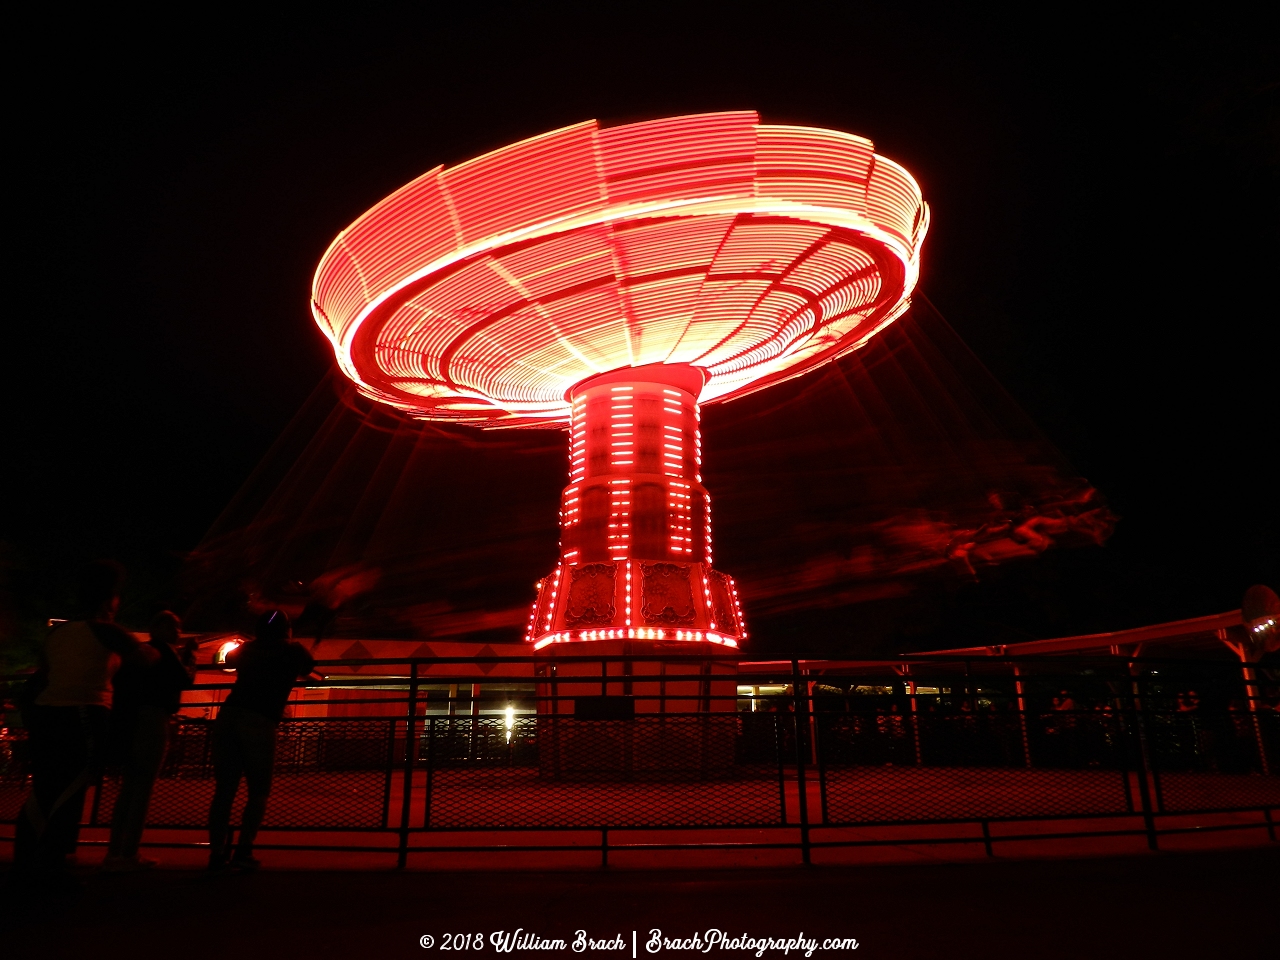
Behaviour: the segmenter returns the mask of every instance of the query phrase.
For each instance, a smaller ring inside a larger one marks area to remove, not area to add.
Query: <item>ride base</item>
[[[737,648],[746,635],[733,578],[713,569],[709,495],[702,485],[698,396],[706,379],[703,369],[685,364],[653,364],[600,374],[571,388],[570,481],[563,491],[561,513],[561,559],[555,570],[541,581],[525,638],[539,650],[553,643],[628,640],[667,643],[707,643]]]

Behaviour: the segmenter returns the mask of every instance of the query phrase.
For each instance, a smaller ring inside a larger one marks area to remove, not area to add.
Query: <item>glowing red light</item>
[[[630,639],[738,644],[746,635],[733,579],[711,568],[710,494],[702,487],[699,404],[741,396],[857,349],[906,310],[914,285],[929,212],[912,177],[861,138],[832,130],[761,124],[753,111],[679,117],[606,129],[590,121],[528,139],[455,167],[430,171],[381,202],[339,235],[316,269],[312,309],[344,372],[364,394],[416,417],[492,427],[568,425],[570,469],[561,504],[561,563],[540,585],[525,637],[539,648],[554,642]]]
[[[727,399],[801,372],[859,346],[904,311],[918,274],[918,255],[929,217],[915,181],[898,165],[874,153],[869,140],[831,130],[761,124],[753,111],[683,117],[602,129],[590,121],[532,138],[449,169],[433,169],[381,202],[339,235],[320,262],[313,285],[313,312],[344,370],[367,395],[419,417],[507,427],[569,421],[568,389],[596,373],[653,363],[695,364],[709,373],[701,402]]]

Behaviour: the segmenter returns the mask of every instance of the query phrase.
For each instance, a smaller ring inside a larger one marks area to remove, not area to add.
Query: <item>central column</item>
[[[525,638],[540,648],[551,643],[622,640],[691,641],[736,646],[745,636],[733,579],[713,569],[709,495],[702,484],[698,397],[708,377],[703,368],[682,364],[652,364],[599,374],[577,384],[565,395],[571,406],[569,483],[561,496],[561,559],[554,572],[541,581]]]
[[[701,444],[697,398],[706,379],[702,369],[686,365],[657,364],[606,373],[584,381],[571,389],[570,482],[562,495],[562,560],[569,564],[638,559],[712,562],[708,495],[700,480]]]

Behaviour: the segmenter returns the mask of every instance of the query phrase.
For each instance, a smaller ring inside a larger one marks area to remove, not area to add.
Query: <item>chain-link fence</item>
[[[558,673],[538,661],[493,658],[493,667],[473,676],[438,662],[403,665],[375,682],[376,661],[364,661],[360,685],[378,684],[377,716],[348,716],[370,700],[338,674],[296,698],[278,730],[273,784],[264,827],[270,830],[387,832],[398,836],[400,862],[432,832],[683,829],[690,845],[714,842],[714,830],[800,828],[798,844],[808,851],[810,828],[975,822],[991,821],[1137,817],[1155,846],[1160,816],[1258,810],[1269,819],[1280,806],[1280,716],[1253,674],[1217,664],[1164,666],[1135,661],[950,664],[739,664],[728,661],[658,670],[643,657],[588,661],[577,673],[562,659]],[[212,743],[221,678],[198,689],[171,728],[168,752],[153,791],[149,827],[202,830],[215,784]],[[0,823],[16,820],[29,788],[33,747],[16,723],[0,732]],[[120,773],[108,767],[86,805],[85,823],[107,826],[120,788]]]
[[[817,715],[824,822],[839,823],[1027,818],[1135,813],[1130,780],[1126,730],[1120,717],[1113,715],[967,712],[956,715],[934,713]]]
[[[1269,748],[1280,732],[1280,718],[1273,710],[1257,711],[1203,708],[1199,705],[1169,713],[1154,713],[1145,718],[1146,739],[1155,782],[1156,805],[1158,812],[1227,811],[1280,806],[1280,783],[1274,750]]]
[[[744,722],[737,714],[704,714],[637,716],[631,720],[579,720],[571,716],[524,717],[508,728],[501,719],[429,719],[418,764],[427,770],[427,800],[422,823],[425,828],[594,827],[757,826],[781,823],[777,738],[770,729]]]
[[[389,827],[390,789],[395,757],[404,753],[403,723],[387,719],[344,719],[284,720],[278,729],[271,795],[264,824],[264,828],[349,829],[379,829]],[[202,828],[206,823],[215,783],[211,723],[178,722],[174,726],[164,764],[154,786],[148,818],[149,826],[171,828]],[[109,767],[102,779],[88,819],[91,825],[108,824],[120,786],[120,771]],[[242,783],[233,808],[233,820],[238,820],[246,794]]]

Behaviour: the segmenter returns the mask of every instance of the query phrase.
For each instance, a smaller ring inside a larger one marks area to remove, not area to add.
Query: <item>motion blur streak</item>
[[[675,117],[601,129],[592,120],[533,137],[447,169],[434,168],[374,206],[335,239],[317,267],[311,296],[314,319],[333,345],[339,366],[363,394],[418,417],[496,427],[567,424],[569,388],[599,372],[658,363],[697,365],[710,375],[701,395],[703,404],[760,389],[859,348],[904,312],[919,274],[919,252],[928,228],[928,208],[913,177],[863,138],[835,130],[763,124],[753,110]]]
[[[1038,554],[1105,541],[1115,519],[1098,493],[1080,477],[1011,400],[925,299],[918,295],[912,311],[856,353],[764,393],[703,409],[703,481],[716,495],[716,564],[735,572],[755,652],[785,651],[802,638],[834,637],[847,653],[868,653],[907,641],[879,629],[884,608],[974,589]],[[410,420],[360,397],[337,373],[323,382],[187,562],[192,628],[234,627],[245,606],[273,604],[307,613],[298,631],[352,636],[451,637],[519,643],[527,624],[536,581],[558,561],[558,499],[565,482],[565,433],[556,429],[481,435],[469,428]]]

